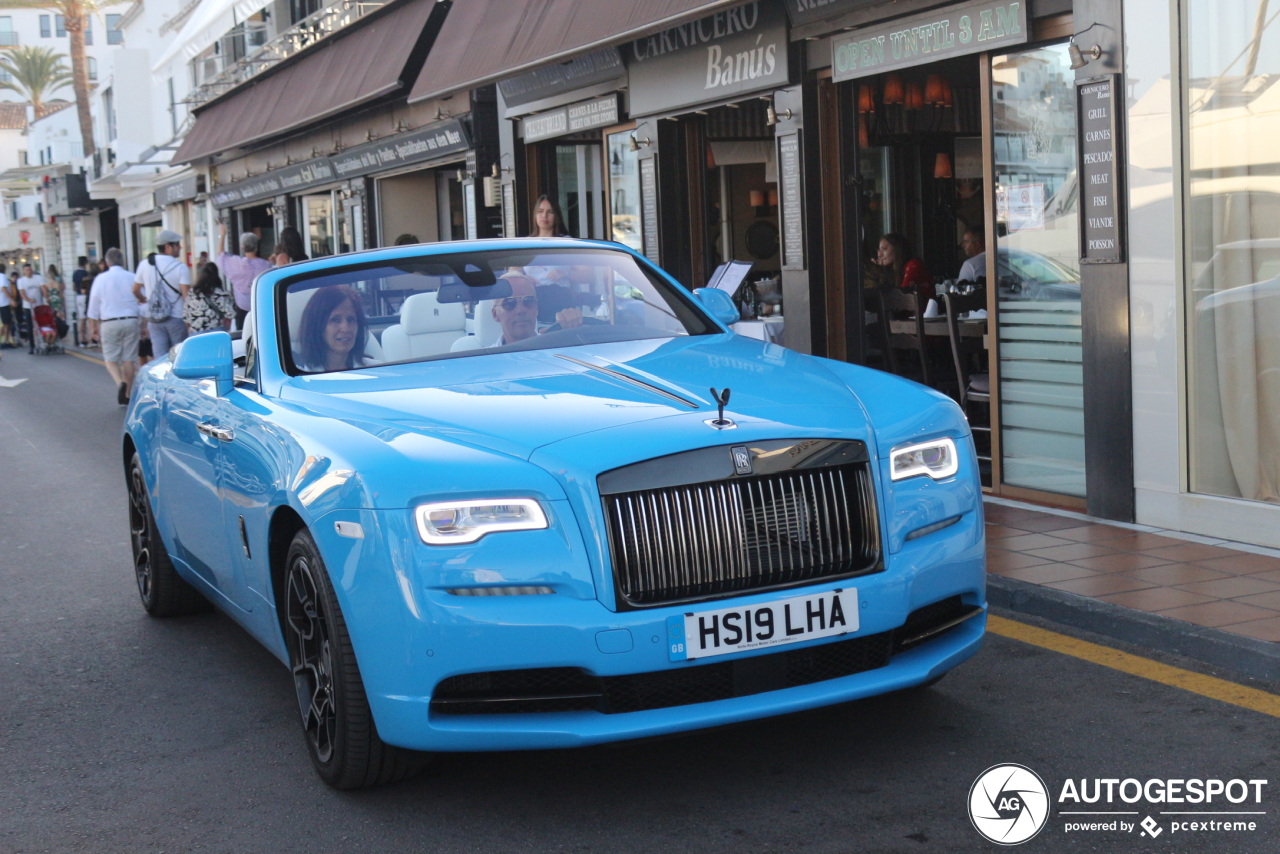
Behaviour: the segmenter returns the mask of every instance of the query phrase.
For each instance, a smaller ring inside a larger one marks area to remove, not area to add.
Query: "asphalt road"
[[[680,738],[574,751],[440,755],[424,776],[402,784],[353,794],[330,791],[313,775],[299,730],[287,670],[226,618],[215,613],[169,621],[150,620],[139,606],[132,578],[118,437],[122,415],[104,368],[71,356],[39,357],[4,350],[0,378],[29,380],[11,388],[0,382],[0,805],[0,852],[400,852],[855,852],[946,852],[999,850],[977,834],[967,812],[970,787],[985,768],[1015,762],[1035,770],[1056,795],[1067,780],[1181,778],[1268,779],[1261,805],[1220,807],[1263,812],[1249,832],[1163,832],[1155,839],[1117,830],[1066,832],[1067,818],[1055,813],[1024,851],[1259,852],[1280,850],[1280,722],[1277,718],[992,634],[983,652],[934,688]]]

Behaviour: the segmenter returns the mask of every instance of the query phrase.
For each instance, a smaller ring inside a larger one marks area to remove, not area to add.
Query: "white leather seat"
[[[493,346],[502,335],[501,327],[492,315],[492,308],[497,300],[485,300],[478,302],[474,310],[472,325],[474,334],[458,339],[451,347],[451,352],[457,352],[474,349],[479,349]]]
[[[435,292],[413,294],[405,300],[400,310],[400,323],[387,328],[382,335],[382,344],[386,360],[399,361],[441,354],[449,352],[452,345],[465,334],[465,311],[461,303],[439,303]]]

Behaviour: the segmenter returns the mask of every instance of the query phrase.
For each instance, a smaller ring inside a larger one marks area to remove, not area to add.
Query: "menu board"
[[[477,222],[476,189],[473,181],[463,182],[464,213],[465,221],[465,233],[466,239],[471,240],[477,239],[478,235]]]
[[[802,182],[799,132],[778,136],[778,170],[780,213],[782,229],[782,269],[787,270],[805,269]]]
[[[656,158],[650,157],[639,160],[643,249],[645,256],[656,264],[660,264],[656,165]]]
[[[512,238],[517,236],[516,229],[515,191],[514,185],[509,183],[502,186],[502,204],[504,231],[503,237]]]
[[[1077,81],[1077,111],[1079,131],[1079,157],[1080,261],[1089,264],[1120,263],[1124,262],[1121,195],[1117,157],[1119,150],[1117,105],[1115,99],[1117,88],[1117,75],[1105,75]]]

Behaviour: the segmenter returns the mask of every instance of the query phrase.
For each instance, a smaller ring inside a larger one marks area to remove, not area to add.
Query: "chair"
[[[966,295],[947,293],[942,294],[953,362],[956,375],[959,402],[968,417],[970,402],[987,404],[987,424],[974,426],[971,421],[971,430],[975,433],[986,433],[990,438],[990,385],[988,373],[972,371],[975,359],[983,350],[982,339],[962,336],[959,315],[977,310],[985,310],[987,306],[986,292],[980,291]],[[978,458],[989,462],[991,458],[989,452],[985,455],[979,453]]]
[[[919,379],[926,385],[932,386],[932,373],[928,356],[923,315],[927,301],[920,291],[907,291],[897,288],[886,288],[878,290],[880,304],[879,319],[889,370],[895,374],[906,376],[900,353],[915,353],[920,365]],[[911,333],[895,333],[892,328],[892,320],[908,319],[914,325]]]
[[[493,346],[499,339],[502,334],[501,327],[492,315],[492,308],[497,300],[482,300],[477,303],[474,309],[471,334],[457,340],[451,347],[451,352],[458,352],[475,349],[481,349]]]
[[[465,334],[465,310],[461,303],[438,303],[436,292],[425,292],[412,295],[405,300],[400,310],[400,323],[387,328],[382,334],[382,348],[388,361],[400,361],[442,354],[450,351],[450,347]]]

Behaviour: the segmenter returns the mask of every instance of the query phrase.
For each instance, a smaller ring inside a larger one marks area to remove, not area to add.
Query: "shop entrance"
[[[824,183],[824,205],[844,230],[825,224],[827,354],[907,375],[967,403],[988,487],[1005,494],[1084,497],[1083,355],[1077,206],[1075,85],[1066,43],[1002,53],[961,57],[824,87],[819,101],[824,147],[838,149],[855,167],[845,185]],[[981,318],[966,312],[969,326],[958,331],[946,321],[946,296],[984,296]],[[988,395],[966,396],[978,375]],[[844,202],[835,210],[825,193]]]
[[[409,243],[466,239],[462,185],[458,180],[456,167],[421,170],[382,178],[377,181],[380,246],[394,245],[398,241]]]
[[[239,235],[246,232],[254,233],[259,239],[258,257],[270,258],[277,241],[275,222],[268,205],[263,204],[236,210],[237,222],[233,233],[228,235],[226,250],[233,253],[239,253]]]

